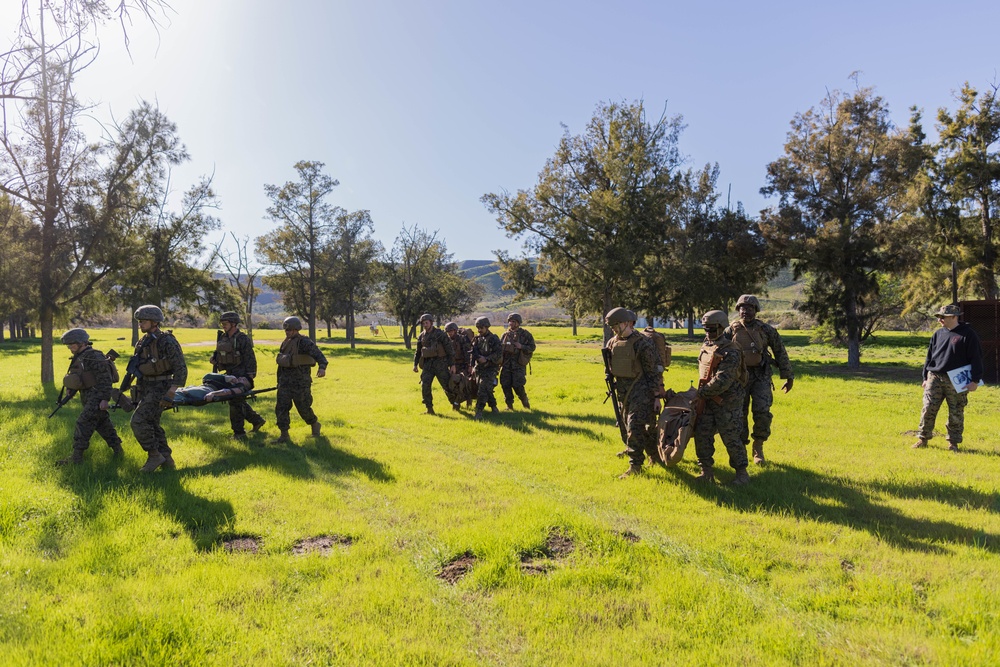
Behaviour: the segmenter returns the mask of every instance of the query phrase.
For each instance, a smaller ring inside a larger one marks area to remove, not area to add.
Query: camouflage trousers
[[[714,436],[718,433],[728,453],[730,466],[737,470],[744,469],[749,465],[745,446],[740,438],[740,425],[744,423],[742,409],[744,398],[744,391],[740,389],[731,391],[724,399],[721,405],[706,399],[704,411],[698,416],[694,431],[695,449],[699,464],[703,467],[714,467],[714,455],[715,451]]]
[[[655,424],[653,420],[655,398],[650,388],[637,386],[630,392],[619,392],[619,401],[622,406],[622,413],[625,421],[626,437],[626,449],[631,465],[640,466],[644,463],[644,453],[653,454],[656,450],[656,435]]]
[[[767,363],[755,368],[749,369],[749,378],[743,400],[743,415],[741,419],[741,440],[745,446],[750,443],[751,431],[749,425],[751,413],[753,418],[752,439],[766,441],[770,435],[773,416],[770,409],[773,404],[773,391],[771,369]]]
[[[520,365],[515,358],[507,361],[502,367],[499,376],[499,383],[504,394],[505,402],[508,406],[512,406],[515,392],[522,404],[528,404],[528,398],[525,390],[526,380],[526,367]]]
[[[495,367],[486,369],[480,368],[476,369],[476,373],[478,381],[478,390],[476,408],[477,411],[482,411],[487,405],[493,409],[497,406],[494,392],[497,382],[498,369]]]
[[[240,435],[245,434],[245,423],[248,422],[253,426],[262,425],[265,420],[257,413],[253,409],[245,398],[237,398],[229,401],[229,417],[231,426],[234,434]]]
[[[420,376],[422,388],[422,399],[425,406],[429,408],[433,407],[433,401],[432,388],[435,377],[444,390],[449,403],[455,402],[449,389],[449,384],[451,376],[446,360],[442,358],[426,359]]]
[[[958,393],[946,373],[929,372],[923,396],[923,405],[919,429],[919,438],[929,441],[933,436],[933,431],[937,416],[943,402],[948,402],[947,441],[956,445],[962,442],[964,426],[964,411],[968,401],[968,392]]]
[[[105,410],[100,410],[100,400],[95,396],[84,396],[83,401],[83,408],[75,423],[73,449],[83,451],[89,448],[89,442],[95,430],[104,439],[108,446],[113,448],[121,445],[121,440],[110,417],[109,412]]]
[[[166,435],[160,423],[164,409],[161,405],[161,401],[165,401],[170,385],[169,381],[142,383],[138,389],[139,402],[130,419],[130,425],[134,435],[143,450],[149,452],[155,450],[166,456],[172,452],[167,443]]]
[[[280,431],[288,430],[290,426],[290,414],[293,403],[301,418],[309,425],[316,423],[318,419],[311,407],[313,402],[311,391],[311,377],[298,372],[294,375],[279,375],[275,408],[276,424]]]

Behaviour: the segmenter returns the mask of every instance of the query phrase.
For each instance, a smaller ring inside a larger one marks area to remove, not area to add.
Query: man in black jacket
[[[957,452],[964,428],[964,409],[968,402],[968,393],[976,390],[983,376],[984,366],[979,338],[969,324],[958,322],[961,312],[957,304],[943,306],[935,315],[943,327],[934,333],[929,344],[926,360],[923,369],[923,383],[924,393],[918,440],[911,447],[924,448],[932,437],[936,418],[942,402],[947,401],[949,413],[947,425],[947,438],[950,451]],[[967,372],[958,373],[954,382],[948,373],[962,369],[967,366]]]

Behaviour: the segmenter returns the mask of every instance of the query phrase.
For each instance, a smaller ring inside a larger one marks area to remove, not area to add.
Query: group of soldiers
[[[426,313],[421,315],[417,323],[422,329],[417,341],[413,363],[413,372],[421,371],[422,398],[427,414],[434,415],[432,385],[436,377],[454,411],[459,411],[463,402],[470,406],[473,395],[476,401],[474,419],[481,420],[487,406],[495,413],[499,411],[494,392],[499,379],[507,410],[514,410],[515,394],[525,409],[531,409],[525,387],[528,367],[536,347],[533,335],[522,327],[523,319],[519,313],[510,313],[507,318],[507,330],[499,337],[490,331],[491,323],[487,317],[480,317],[475,321],[476,335],[472,336],[454,322],[447,322],[443,331],[436,327],[433,315]]]
[[[63,385],[70,395],[80,393],[83,405],[75,426],[72,455],[57,463],[82,463],[92,435],[96,430],[117,456],[123,455],[122,442],[108,413],[117,406],[132,411],[130,426],[137,441],[148,456],[141,471],[151,472],[159,468],[172,469],[176,467],[161,421],[162,412],[174,406],[174,394],[187,382],[188,370],[181,347],[171,332],[159,329],[164,319],[162,310],[154,305],[144,305],[136,310],[134,316],[143,335],[136,345],[121,386],[115,389],[117,373],[112,358],[93,348],[87,332],[79,328],[69,330],[60,337],[73,356]],[[313,340],[301,334],[302,324],[298,317],[289,317],[282,322],[285,335],[277,356],[277,391],[275,416],[280,435],[275,442],[289,442],[290,412],[293,405],[316,437],[320,435],[321,425],[312,409],[311,366],[318,366],[317,378],[325,377],[328,361]],[[220,317],[221,329],[211,361],[214,369],[243,380],[252,390],[257,372],[257,360],[251,340],[240,328],[241,320],[236,312],[225,312]],[[244,397],[236,396],[229,400],[229,416],[234,438],[247,441],[246,423],[250,424],[252,433],[260,432],[266,420],[252,409]],[[132,387],[131,396],[124,394]]]
[[[775,327],[756,319],[761,307],[754,295],[742,295],[737,302],[738,320],[731,325],[725,311],[713,310],[705,313],[701,320],[706,336],[698,356],[699,382],[692,408],[696,415],[693,435],[700,472],[696,480],[705,483],[714,483],[715,433],[719,434],[729,456],[729,463],[736,473],[731,484],[739,486],[749,483],[747,446],[751,444],[754,463],[764,464],[764,445],[771,433],[773,395],[772,364],[776,364],[786,393],[793,388],[793,373],[788,355]],[[620,307],[609,311],[604,320],[615,333],[606,346],[612,354],[608,373],[613,376],[616,395],[624,425],[625,453],[631,462],[622,479],[641,473],[647,454],[654,465],[664,465],[658,450],[655,416],[667,395],[663,382],[664,364],[651,338],[635,330],[637,315],[632,311]],[[751,413],[753,417],[753,430],[748,426]]]

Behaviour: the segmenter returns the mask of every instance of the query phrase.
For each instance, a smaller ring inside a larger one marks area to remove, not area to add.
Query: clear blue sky
[[[274,227],[265,217],[264,183],[280,184],[295,177],[292,165],[299,160],[325,161],[327,173],[341,181],[332,202],[349,210],[370,209],[381,241],[390,246],[403,223],[439,231],[456,259],[489,259],[494,248],[517,250],[521,244],[507,238],[478,200],[485,192],[530,188],[564,130],[579,133],[599,101],[644,99],[653,117],[663,109],[686,118],[680,147],[693,167],[717,161],[723,170],[720,185],[754,214],[769,203],[759,195],[767,163],[779,156],[792,115],[817,104],[829,89],[852,89],[851,72],[861,70],[860,84],[873,86],[890,104],[896,123],[906,125],[911,104],[924,108],[929,129],[939,106],[954,107],[953,93],[967,80],[980,88],[997,79],[1000,68],[1000,2],[988,2],[871,2],[810,3],[804,2],[483,2],[479,1],[169,0],[175,11],[158,37],[145,27],[133,28],[132,62],[124,55],[116,28],[104,29],[101,58],[77,84],[80,95],[103,103],[94,115],[121,117],[141,99],[154,99],[176,124],[193,160],[173,173],[175,188],[184,189],[201,174],[214,172],[224,229],[256,237]],[[2,31],[12,35],[18,3],[7,1],[0,13]]]

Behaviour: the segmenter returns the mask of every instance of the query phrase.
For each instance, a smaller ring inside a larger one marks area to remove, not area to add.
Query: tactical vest
[[[225,368],[238,366],[242,361],[242,355],[236,348],[236,337],[223,334],[217,342],[215,362],[219,367]]]
[[[310,367],[316,365],[316,361],[311,355],[299,353],[299,342],[302,336],[297,336],[291,340],[287,339],[281,343],[277,357],[277,365],[282,368],[305,367]]]
[[[665,369],[670,366],[672,355],[671,346],[667,343],[664,335],[658,332],[650,326],[639,332],[648,338],[654,343],[663,367]]]
[[[640,339],[635,336],[630,336],[624,340],[616,336],[609,341],[608,346],[612,354],[611,369],[614,376],[618,378],[631,379],[639,377],[642,373],[642,366],[635,349],[635,343]]]
[[[521,328],[516,332],[506,331],[501,338],[501,342],[504,360],[516,356],[518,365],[525,367],[529,364],[533,355],[533,351],[530,352],[525,349],[518,350],[514,345],[515,341],[524,344],[524,338],[521,334]]]
[[[745,366],[749,368],[760,366],[763,361],[766,347],[766,338],[763,332],[757,327],[747,327],[743,322],[739,321],[733,324],[733,335],[734,339],[740,346],[743,352]]]
[[[698,360],[699,372],[699,379],[702,385],[711,379],[714,373],[724,356],[724,351],[735,344],[721,337],[716,342],[716,346],[709,348],[703,345],[699,354]],[[738,375],[736,381],[744,387],[748,380],[748,373],[745,365],[741,359]]]
[[[428,359],[442,357],[446,357],[447,355],[443,344],[439,341],[428,345],[421,344],[421,359]]]
[[[75,356],[71,363],[67,372],[63,379],[63,386],[67,389],[74,390],[89,389],[95,386],[96,382],[96,377],[94,372],[85,370],[82,354]]]
[[[172,372],[172,366],[169,360],[160,358],[158,347],[158,339],[153,338],[149,344],[142,347],[139,353],[139,361],[138,370],[146,380],[164,380],[169,379]],[[162,333],[161,338],[170,334]]]

